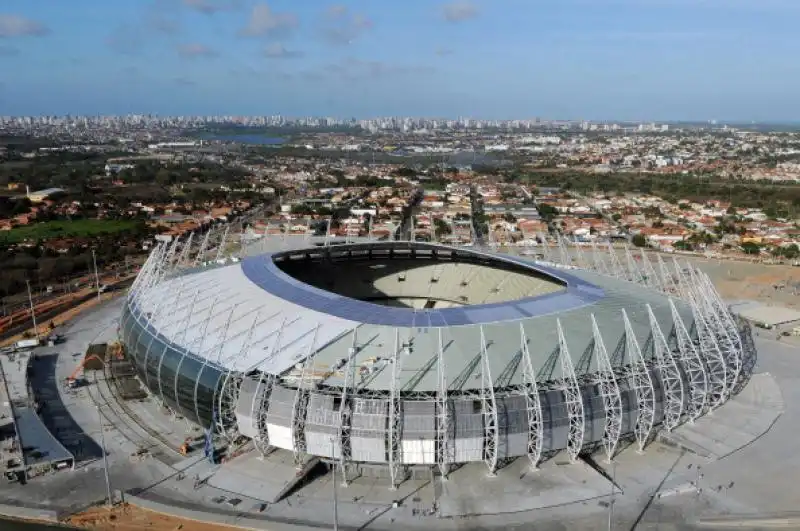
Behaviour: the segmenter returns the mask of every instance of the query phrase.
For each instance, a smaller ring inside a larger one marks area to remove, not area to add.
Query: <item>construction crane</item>
[[[78,387],[86,383],[85,379],[78,376],[85,370],[87,364],[92,360],[96,360],[100,362],[103,367],[107,362],[113,359],[120,360],[124,359],[124,345],[118,340],[107,345],[104,354],[105,359],[101,358],[98,352],[89,353],[95,345],[91,345],[89,352],[69,376],[65,380],[67,387],[73,389]]]

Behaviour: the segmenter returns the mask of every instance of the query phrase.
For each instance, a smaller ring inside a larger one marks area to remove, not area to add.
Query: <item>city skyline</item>
[[[793,36],[792,22],[800,12],[800,4],[786,0],[767,0],[757,3],[744,0],[662,1],[610,0],[600,8],[586,0],[564,0],[556,4],[508,1],[405,2],[402,7],[365,1],[292,3],[286,0],[172,0],[62,3],[43,0],[34,8],[20,0],[9,0],[0,11],[0,64],[8,74],[0,84],[0,115],[94,115],[98,114],[350,116],[361,118],[380,116],[468,116],[486,120],[544,117],[568,120],[779,122],[800,121],[800,109],[792,96],[800,86],[800,77],[792,65],[800,44]]]

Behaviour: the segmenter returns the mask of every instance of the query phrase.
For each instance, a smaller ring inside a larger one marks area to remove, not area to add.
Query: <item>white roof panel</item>
[[[305,356],[314,340],[314,350],[318,350],[356,327],[358,323],[305,308],[274,296],[255,285],[244,275],[238,263],[167,280],[137,298],[141,310],[150,314],[154,327],[173,343],[211,362],[232,370],[243,371],[258,369],[274,373],[280,373],[290,368]]]

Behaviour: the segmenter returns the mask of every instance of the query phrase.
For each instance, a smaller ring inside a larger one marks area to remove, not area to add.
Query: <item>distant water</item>
[[[280,145],[284,143],[285,139],[277,137],[271,137],[254,134],[242,134],[240,135],[207,135],[203,136],[204,140],[228,142],[235,142],[258,145]]]

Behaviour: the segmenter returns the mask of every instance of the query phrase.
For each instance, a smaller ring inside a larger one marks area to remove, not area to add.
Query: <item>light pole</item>
[[[334,440],[335,439],[331,438],[331,450],[332,448],[331,456],[333,460],[332,471],[333,495],[333,513],[334,517],[333,528],[334,531],[338,531],[338,496],[336,476],[336,471],[335,448]]]
[[[34,331],[37,341],[39,340],[39,335],[38,328],[36,320],[34,304],[33,303],[29,280],[26,280],[26,283],[29,300],[31,310],[32,322],[34,329]]]
[[[613,516],[615,500],[615,488],[616,468],[616,464],[615,460],[612,464],[612,471],[611,492],[609,505],[608,520],[608,530],[611,531],[613,524]]]
[[[91,252],[92,256],[94,271],[94,275],[95,277],[97,294],[98,302],[100,302],[100,290],[99,277],[97,267],[96,258],[96,254],[93,248]]]
[[[701,472],[701,467],[699,464],[696,468],[696,479],[695,486],[696,492],[695,513],[695,519],[699,514],[700,510],[700,506],[701,488],[700,483],[704,476]]]
[[[107,490],[108,507],[113,507],[113,503],[109,473],[108,469],[107,452],[106,454],[103,421],[99,404],[97,407],[98,417],[100,424],[101,446],[104,468],[104,473]]]

